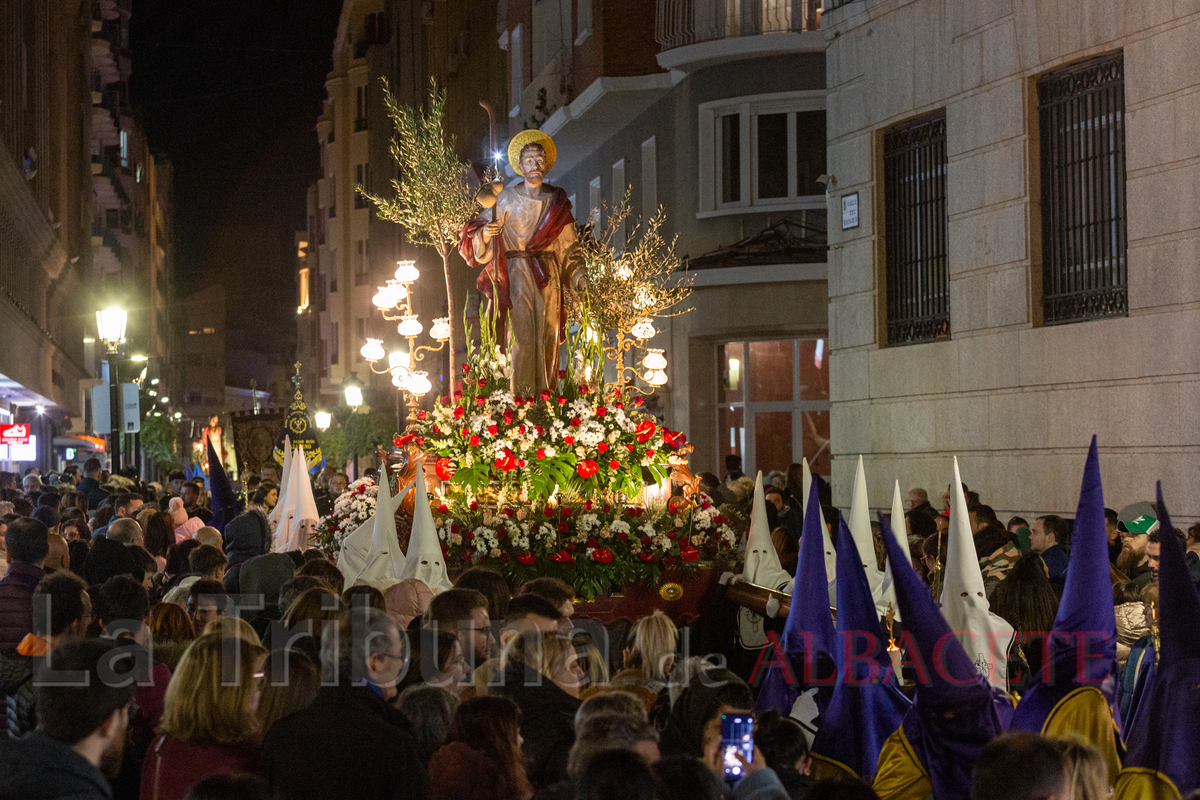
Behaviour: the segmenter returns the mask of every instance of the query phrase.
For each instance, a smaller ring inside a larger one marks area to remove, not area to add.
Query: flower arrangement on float
[[[316,546],[334,555],[339,553],[343,539],[359,527],[374,515],[378,487],[371,478],[367,477],[355,481],[347,486],[347,490],[336,498],[331,513],[320,520],[315,532]]]
[[[660,425],[642,409],[645,401],[635,390],[618,384],[595,388],[586,381],[597,372],[599,349],[586,343],[586,328],[573,334],[572,349],[582,356],[558,373],[558,387],[535,396],[515,396],[506,377],[507,359],[485,332],[480,349],[472,350],[452,394],[439,398],[432,411],[420,411],[405,435],[395,439],[399,448],[412,442],[427,452],[442,487],[430,502],[448,565],[492,565],[518,583],[543,574],[563,578],[587,599],[630,583],[660,582],[663,568],[693,569],[699,560],[730,556],[739,537],[708,499],[700,494],[686,464],[687,436]],[[683,494],[670,496],[672,477],[683,485]]]

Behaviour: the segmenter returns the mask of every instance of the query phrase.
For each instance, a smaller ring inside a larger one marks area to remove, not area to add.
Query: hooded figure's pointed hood
[[[277,497],[276,505],[271,511],[268,517],[268,521],[273,524],[277,523],[282,516],[288,496],[291,479],[292,448],[290,442],[290,436],[285,435],[283,446],[284,455]]]
[[[452,588],[429,503],[423,466],[423,462],[417,469],[414,481],[414,518],[408,552],[404,558],[400,581],[412,578],[422,581],[436,594]],[[398,496],[403,497],[404,493],[402,489]]]
[[[900,725],[911,704],[901,691],[887,650],[888,640],[881,629],[870,587],[853,537],[843,520],[839,528],[837,634],[842,653],[841,665],[832,697],[811,749],[813,756],[830,760],[850,769],[858,776],[869,781],[876,771],[880,751],[887,739]],[[847,658],[847,654],[861,654],[866,657]]]
[[[1013,719],[1013,727],[1039,732],[1057,703],[1076,688],[1090,686],[1098,689],[1105,695],[1115,720],[1120,715],[1117,709],[1116,624],[1111,582],[1107,532],[1096,436],[1093,436],[1085,464],[1071,542],[1071,554],[1050,643],[1050,675],[1041,670],[1031,676],[1033,685],[1022,697]],[[1085,648],[1086,658],[1081,662],[1080,645]]]
[[[375,586],[383,591],[401,580],[405,562],[405,557],[399,546],[395,517],[395,512],[398,506],[397,498],[391,496],[389,480],[385,464],[380,471],[380,482],[377,494],[376,512],[373,516],[371,547],[367,570],[360,580]]]
[[[821,524],[821,533],[823,544],[825,571],[828,581],[830,607],[835,609],[837,600],[836,593],[836,549],[823,516],[818,498],[817,509]],[[802,489],[805,515],[807,512],[810,494],[814,482],[809,465],[806,459],[802,459]]]
[[[991,612],[986,596],[983,578],[973,539],[958,463],[955,457],[946,561],[941,600],[941,610],[951,629],[957,632],[962,645],[981,672],[997,688],[1007,688],[1004,657],[1013,638],[1014,629],[1007,621]]]
[[[917,685],[913,708],[906,715],[902,726],[904,735],[933,783],[933,798],[965,798],[969,796],[971,772],[982,748],[1005,728],[1000,711],[1011,716],[1012,702],[1002,690],[992,688],[979,672],[940,611],[925,583],[907,562],[888,521],[881,520],[887,556],[892,565],[898,604],[906,622],[902,640],[907,652],[906,663],[913,663]]]
[[[212,518],[208,525],[215,528],[223,534],[226,524],[239,514],[239,510],[236,496],[222,463],[216,453],[211,440],[207,440],[207,455],[209,470],[209,485],[210,491]]]
[[[879,614],[886,614],[886,603],[883,599],[883,588],[884,574],[878,568],[875,556],[874,538],[871,527],[870,510],[867,492],[863,457],[859,456],[856,471],[848,527],[853,538]]]
[[[898,525],[898,521],[902,522],[906,519],[903,507],[903,503],[899,481],[895,480],[890,520],[897,542],[908,558],[908,563],[912,564],[906,525]],[[898,621],[902,618],[897,607],[894,585],[894,578],[891,567],[891,562],[889,558],[885,564],[883,584],[883,600],[890,605],[896,613],[895,617]]]
[[[756,707],[759,712],[774,709],[785,715],[790,714],[807,675],[822,683],[816,698],[819,711],[823,715],[832,693],[838,650],[827,595],[822,531],[828,536],[821,514],[819,499],[815,491],[809,493],[803,523],[795,585],[781,641],[782,648],[790,666],[790,674],[779,666],[771,665],[758,696]]]
[[[761,470],[756,479],[749,533],[746,548],[743,575],[749,583],[772,590],[790,591],[792,578],[783,568],[771,539],[767,515]]]
[[[1127,753],[1123,764],[1127,767],[1154,770],[1169,777],[1183,796],[1200,788],[1200,681],[1200,638],[1196,634],[1196,620],[1200,619],[1200,599],[1188,573],[1184,554],[1170,520],[1159,483],[1157,489],[1160,528],[1159,601],[1157,612],[1159,627],[1158,662],[1153,676],[1147,684],[1127,739]]]
[[[275,532],[275,552],[283,552],[294,550],[307,550],[310,544],[311,537],[320,518],[316,506],[306,467],[306,462],[302,448],[296,448],[291,461],[291,475],[289,481],[288,507],[283,510],[278,527]]]

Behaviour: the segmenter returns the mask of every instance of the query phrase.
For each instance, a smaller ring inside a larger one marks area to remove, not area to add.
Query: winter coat
[[[372,687],[323,687],[311,706],[279,721],[266,733],[259,762],[260,772],[283,798],[298,800],[429,800],[429,787],[425,764],[420,762],[410,723]]]
[[[229,565],[224,577],[224,583],[227,593],[236,594],[240,591],[240,575],[242,564],[250,559],[263,554],[269,551],[271,536],[265,517],[256,511],[251,510],[238,515],[226,524],[224,532],[224,549],[227,556]]]
[[[34,730],[37,721],[34,704],[32,681],[34,670],[33,657],[22,654],[13,649],[0,651],[0,690],[6,699],[6,735],[12,738],[17,738]]]
[[[10,564],[6,576],[0,580],[0,650],[15,649],[21,641],[32,629],[32,618],[31,601],[34,590],[45,574],[42,568],[27,563],[15,562]]]
[[[111,788],[101,771],[67,745],[52,739],[39,732],[35,732],[21,739],[0,739],[0,797],[27,800],[112,800]]]
[[[461,742],[453,742],[438,749],[429,760],[429,773],[430,793],[432,800],[507,800],[500,796],[498,783],[501,777],[500,767],[491,758]]]
[[[100,485],[98,481],[93,478],[83,478],[76,488],[76,491],[84,495],[88,502],[89,510],[96,510],[109,496]]]
[[[528,778],[536,790],[566,779],[568,755],[575,739],[573,723],[580,701],[566,693],[547,677],[519,662],[512,661],[508,664],[503,675],[503,685],[496,688],[496,692],[510,697],[521,710],[521,735],[524,740],[522,748],[526,758]]]
[[[252,741],[231,745],[203,744],[184,741],[159,735],[155,739],[146,754],[142,770],[140,800],[181,800],[195,783],[214,775],[254,772],[257,764],[258,742]]]

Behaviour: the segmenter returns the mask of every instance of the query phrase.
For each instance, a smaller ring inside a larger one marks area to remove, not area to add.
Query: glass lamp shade
[[[388,360],[389,370],[394,370],[401,367],[407,367],[409,358],[409,354],[403,350],[396,350],[388,355]]]
[[[423,326],[419,321],[417,315],[403,315],[397,329],[399,334],[407,338],[419,336],[423,330]]]
[[[375,362],[381,360],[386,356],[382,346],[382,340],[372,338],[368,338],[365,345],[360,349],[360,353],[364,359],[370,362]]]
[[[415,261],[397,261],[397,268],[395,274],[395,280],[403,284],[415,282],[419,277],[419,272],[415,265]]]
[[[128,315],[124,309],[114,306],[96,312],[98,339],[112,345],[123,342],[125,338]]]
[[[355,409],[363,404],[363,395],[361,387],[353,384],[344,386],[344,394],[347,405]]]
[[[635,324],[631,330],[632,335],[637,338],[644,340],[652,338],[657,333],[650,319],[644,319]]]
[[[648,384],[655,387],[664,386],[667,382],[667,377],[664,371],[660,370],[647,370],[643,376],[643,380]]]
[[[411,394],[418,398],[431,391],[432,386],[428,378],[428,373],[424,371],[417,371],[412,373],[406,388]]]
[[[436,341],[440,342],[448,340],[451,335],[451,327],[449,322],[449,318],[435,318],[430,330],[430,336]]]
[[[373,296],[372,301],[373,305],[380,309],[388,309],[394,307],[395,301],[388,286],[378,288],[377,293]]]
[[[407,389],[409,381],[411,380],[411,371],[406,367],[396,367],[392,372],[392,385],[399,389]]]
[[[314,421],[316,426],[319,430],[324,431],[328,429],[332,420],[330,412],[324,411],[317,411],[314,415]]]
[[[641,364],[648,370],[653,371],[661,371],[666,369],[667,365],[667,361],[664,356],[662,349],[652,348],[647,350]]]

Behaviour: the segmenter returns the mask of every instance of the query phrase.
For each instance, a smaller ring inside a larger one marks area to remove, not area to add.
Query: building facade
[[[884,505],[894,478],[939,496],[951,479],[951,455],[958,455],[964,481],[999,512],[1074,514],[1081,464],[1092,433],[1100,438],[1107,505],[1114,507],[1152,497],[1159,478],[1173,513],[1184,520],[1200,517],[1200,501],[1192,490],[1199,460],[1196,335],[1200,275],[1195,268],[1198,147],[1191,128],[1200,115],[1200,74],[1191,65],[1200,33],[1200,8],[1180,3],[1128,5],[1082,0],[1071,5],[960,0],[853,0],[826,11],[823,22],[828,43],[830,218],[830,317],[835,503],[848,504],[856,455],[865,454],[871,497]]]
[[[578,220],[603,228],[626,196],[633,216],[619,236],[633,234],[633,219],[648,219],[660,208],[694,287],[687,314],[661,321],[659,334],[645,345],[665,349],[670,383],[656,391],[648,406],[693,443],[692,470],[724,473],[724,456],[739,455],[746,471],[782,469],[806,456],[820,475],[829,472],[829,416],[825,249],[825,196],[818,178],[825,172],[825,48],[818,3],[765,0],[735,4],[662,0],[654,4],[619,0],[510,0],[502,42],[510,58],[510,134],[535,125],[554,137],[559,160],[546,180],[567,190]]]

